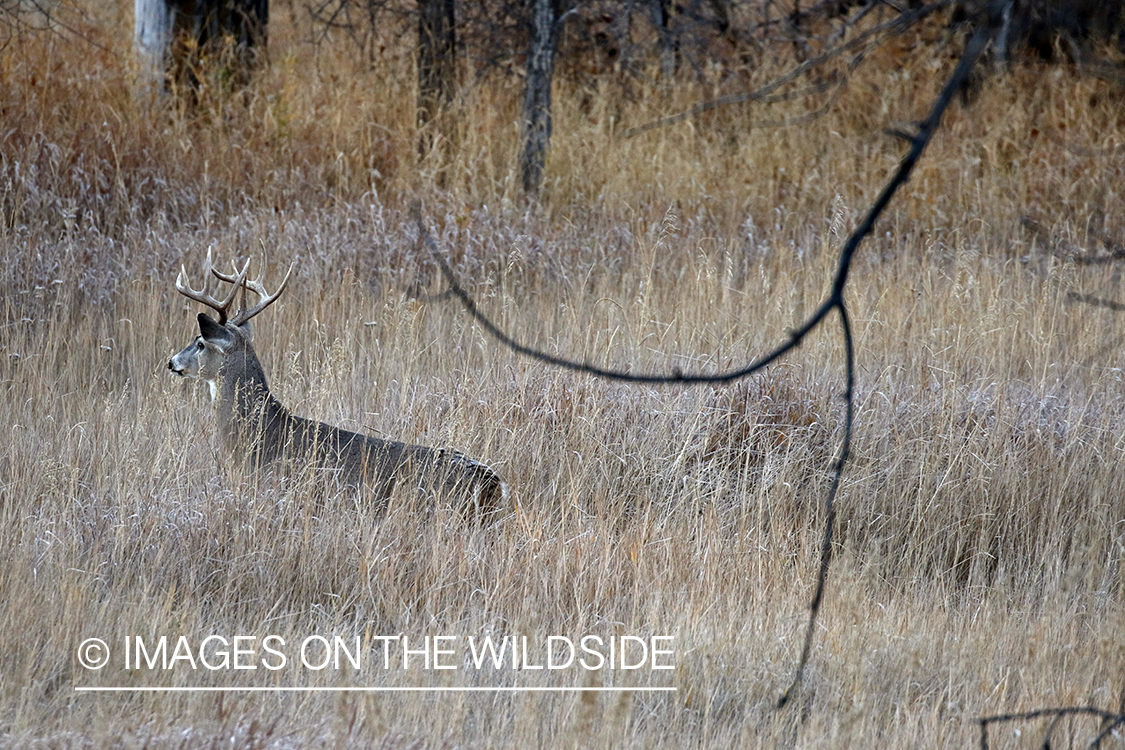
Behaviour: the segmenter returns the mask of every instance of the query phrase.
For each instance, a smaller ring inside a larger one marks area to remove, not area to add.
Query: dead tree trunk
[[[137,89],[139,94],[146,99],[151,99],[164,90],[166,69],[171,45],[174,19],[174,7],[166,0],[135,0],[134,47],[138,69]]]
[[[561,17],[559,0],[533,0],[533,12],[531,42],[528,54],[523,112],[522,150],[519,165],[523,191],[528,197],[537,197],[539,193],[552,130],[551,115],[551,91],[559,29]]]
[[[454,0],[419,0],[418,52],[417,72],[418,76],[417,119],[419,134],[419,155],[422,159],[429,153],[440,135],[448,144],[450,133],[448,128],[440,128],[440,115],[449,110],[453,102],[456,84],[456,46]]]
[[[169,78],[176,79],[193,93],[197,93],[201,82],[198,76],[199,65],[207,59],[218,62],[223,68],[223,79],[233,87],[245,86],[260,51],[266,47],[268,20],[268,0],[135,0],[134,42],[138,65],[138,88],[150,95],[166,90]]]
[[[660,48],[660,61],[661,75],[667,84],[674,76],[679,64],[679,42],[673,19],[675,8],[670,0],[657,0],[653,9],[658,33]]]

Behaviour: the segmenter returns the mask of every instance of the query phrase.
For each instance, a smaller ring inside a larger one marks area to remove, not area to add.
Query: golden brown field
[[[1066,301],[1071,290],[1125,302],[1118,264],[1076,264],[1019,223],[1026,214],[1065,246],[1100,252],[1099,237],[1125,238],[1125,102],[1120,84],[1030,64],[984,80],[970,107],[954,106],[916,171],[860,251],[848,290],[858,355],[855,440],[838,499],[837,549],[803,690],[794,706],[776,711],[800,652],[824,523],[821,506],[842,431],[843,353],[831,325],[766,373],[724,387],[632,387],[555,369],[502,349],[452,301],[422,302],[411,290],[441,291],[441,281],[409,218],[409,202],[420,198],[429,228],[482,308],[522,339],[591,363],[651,370],[715,371],[743,364],[775,344],[823,298],[840,248],[905,151],[884,129],[923,118],[953,61],[942,36],[886,50],[863,66],[827,115],[801,127],[746,129],[745,122],[800,114],[810,102],[738,108],[623,140],[616,133],[727,90],[686,79],[672,90],[604,81],[557,84],[555,132],[542,205],[527,206],[517,194],[518,86],[487,81],[465,88],[462,128],[449,164],[416,163],[409,49],[364,69],[342,43],[310,46],[296,29],[303,5],[273,5],[270,62],[241,102],[216,99],[197,112],[145,112],[129,94],[131,6],[120,2],[64,16],[73,32],[23,32],[0,51],[0,411],[7,421],[0,457],[0,745],[15,747],[668,747],[969,747],[978,742],[980,716],[1077,705],[1125,713],[1125,355],[1120,312]],[[395,505],[386,518],[353,502],[242,475],[220,444],[205,387],[172,379],[166,359],[195,336],[195,306],[172,289],[181,262],[197,275],[209,245],[222,257],[265,255],[274,283],[297,258],[296,278],[279,302],[255,320],[255,343],[277,395],[297,413],[383,436],[459,449],[489,461],[513,487],[514,506],[495,524],[475,525],[448,510]],[[533,666],[548,638],[673,636],[672,670],[475,668],[465,644],[488,636],[528,638]],[[249,636],[253,669],[125,668],[125,638],[199,645],[209,636]],[[671,692],[81,692],[84,687],[675,687]],[[452,670],[384,667],[381,636],[453,637]],[[361,644],[363,663],[315,670],[297,663],[298,644],[311,635]],[[991,747],[1041,747],[1050,718],[995,726]],[[1094,718],[1060,721],[1051,747],[1085,747],[1101,728]],[[96,636],[111,647],[110,665],[95,672],[79,664],[80,643]],[[270,634],[285,640],[283,669],[264,648]],[[447,188],[434,188],[435,169],[448,170]],[[1125,745],[1120,727],[1101,747]]]

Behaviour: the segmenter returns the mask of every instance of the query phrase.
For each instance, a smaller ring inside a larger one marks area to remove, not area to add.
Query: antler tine
[[[175,283],[176,290],[188,298],[201,303],[215,310],[219,316],[219,324],[227,323],[229,309],[240,286],[235,285],[225,299],[221,301],[206,293],[206,283],[200,291],[194,289],[183,280],[187,277],[186,268],[182,264]],[[207,266],[214,272],[211,249],[208,249]],[[244,270],[248,270],[248,264]]]
[[[242,286],[249,269],[251,260],[248,258],[241,271],[238,269],[237,262],[232,260],[232,266],[234,269],[234,274],[226,274],[220,271],[210,263],[210,250],[208,260],[210,267],[211,273],[217,278],[223,281],[234,284],[236,290]]]
[[[269,294],[262,283],[264,276],[264,266],[262,273],[256,280],[243,280],[242,285],[259,296],[259,302],[251,308],[240,310],[235,317],[233,323],[237,325],[242,325],[277,300],[284,291],[290,279],[292,271],[296,264],[295,260],[289,267],[283,280],[275,293]],[[244,272],[248,269],[248,264]]]

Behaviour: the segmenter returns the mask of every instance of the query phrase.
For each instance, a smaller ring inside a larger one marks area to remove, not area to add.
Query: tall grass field
[[[420,200],[426,227],[482,310],[519,340],[563,357],[637,372],[717,372],[744,365],[780,343],[827,295],[840,249],[906,152],[891,130],[923,119],[955,62],[960,33],[937,21],[873,50],[821,116],[784,125],[825,103],[823,94],[729,107],[627,138],[624,130],[781,76],[794,60],[647,77],[561,68],[554,90],[554,131],[540,201],[519,195],[520,79],[498,72],[463,78],[450,148],[418,158],[412,35],[388,33],[379,55],[357,55],[348,37],[311,27],[305,3],[273,2],[268,61],[240,93],[206,86],[193,105],[135,96],[131,3],[73,0],[50,17],[14,11],[0,68],[0,746],[17,748],[923,748],[976,746],[982,717],[1065,706],[1125,713],[1125,317],[1111,306],[1078,302],[1072,293],[1125,303],[1118,249],[1125,240],[1125,91],[1071,66],[1016,62],[1000,73],[986,63],[971,95],[951,109],[918,167],[859,251],[846,292],[857,355],[854,441],[838,495],[834,557],[801,690],[778,710],[801,653],[826,520],[823,505],[844,430],[844,354],[838,328],[828,324],[767,371],[722,386],[638,385],[599,380],[512,353],[452,300],[409,212]],[[470,519],[447,504],[395,497],[386,511],[312,482],[247,471],[222,442],[206,386],[171,376],[166,361],[195,337],[198,307],[173,289],[181,264],[197,285],[209,247],[221,262],[253,257],[271,290],[296,260],[286,293],[253,321],[254,343],[275,395],[295,413],[368,434],[461,451],[494,466],[510,486],[509,503],[495,519]],[[989,747],[1084,747],[1105,725],[1078,714],[993,724]],[[1120,725],[1100,746],[1125,747]]]

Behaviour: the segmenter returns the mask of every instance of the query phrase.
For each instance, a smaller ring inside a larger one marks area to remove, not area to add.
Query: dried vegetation
[[[269,66],[237,97],[213,90],[196,109],[146,111],[129,95],[128,7],[119,2],[73,11],[66,30],[18,32],[0,53],[0,411],[7,419],[0,455],[0,744],[25,747],[726,747],[961,746],[976,741],[976,717],[1058,704],[1125,708],[1125,474],[1125,337],[1119,312],[1065,302],[1069,290],[1123,298],[1116,264],[1082,265],[1055,251],[1125,234],[1125,101],[1120,84],[1029,62],[982,82],[971,107],[955,109],[857,261],[849,291],[858,347],[856,444],[840,495],[838,552],[805,689],[796,710],[773,709],[797,658],[822,527],[819,506],[841,430],[839,342],[825,334],[764,375],[723,388],[631,388],[550,369],[501,350],[452,304],[421,301],[414,292],[441,289],[406,215],[410,199],[421,197],[438,241],[483,306],[520,337],[591,362],[644,369],[727,368],[776,343],[823,295],[838,246],[894,168],[902,146],[882,129],[922,117],[951,62],[950,35],[937,27],[874,53],[823,117],[799,127],[746,129],[746,121],[800,115],[808,101],[731,108],[625,140],[614,133],[778,72],[766,68],[660,85],[602,75],[561,81],[543,206],[525,207],[515,191],[518,87],[485,79],[464,89],[460,141],[437,191],[431,163],[416,164],[409,50],[387,49],[377,64],[356,59],[343,42],[312,45],[300,33],[301,6],[276,5]],[[495,526],[474,527],[448,512],[396,506],[385,520],[344,498],[326,499],[233,472],[218,440],[205,394],[167,376],[165,360],[193,334],[193,310],[172,288],[175,267],[198,264],[210,244],[222,255],[265,254],[276,267],[301,259],[288,294],[257,322],[255,342],[275,389],[297,413],[406,440],[456,447],[492,462],[514,487],[517,506]],[[75,654],[85,637],[281,635],[285,637],[401,635],[675,635],[676,670],[662,674],[399,670],[246,672],[82,670]],[[73,685],[621,685],[675,685],[675,694],[84,694]],[[1096,720],[1075,715],[1055,729],[1055,741],[1096,735]],[[993,746],[1024,746],[1008,725],[994,730]],[[1040,224],[1057,246],[1019,224],[1025,214]]]

